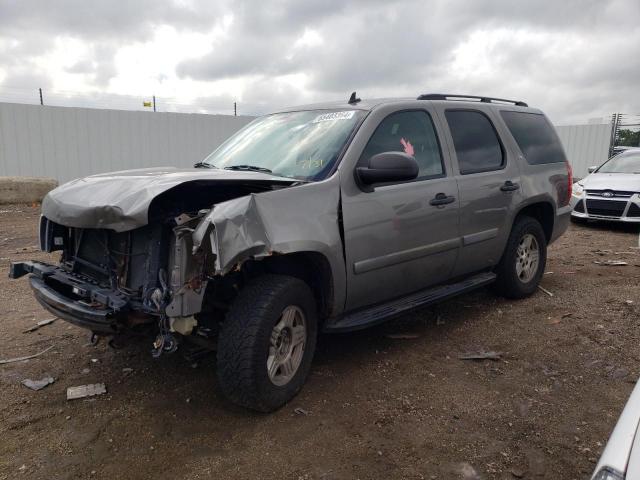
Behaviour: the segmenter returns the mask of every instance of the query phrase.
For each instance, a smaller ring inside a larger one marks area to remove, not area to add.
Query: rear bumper
[[[42,306],[56,316],[71,323],[98,333],[111,334],[118,332],[121,328],[121,317],[129,308],[127,299],[121,292],[105,289],[71,274],[58,267],[37,262],[12,263],[9,274],[10,278],[18,278],[26,274],[31,274],[29,280],[36,299]]]
[[[567,206],[558,208],[556,212],[556,217],[554,222],[552,234],[550,239],[549,244],[553,242],[558,239],[561,235],[565,233],[568,228],[570,221],[571,210],[572,206],[568,205]]]

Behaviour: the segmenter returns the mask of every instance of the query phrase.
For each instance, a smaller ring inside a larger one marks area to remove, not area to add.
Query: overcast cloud
[[[640,75],[640,2],[636,0],[566,0],[506,1],[478,0],[397,1],[299,0],[265,1],[130,0],[126,1],[78,0],[0,0],[0,98],[29,101],[29,92],[40,87],[59,104],[76,105],[97,98],[100,106],[121,107],[126,101],[157,94],[160,108],[166,99],[166,109],[229,111],[237,100],[240,113],[257,114],[295,104],[345,98],[355,89],[361,97],[412,96],[426,92],[463,93],[521,99],[546,111],[555,123],[585,122],[592,117],[608,117],[612,112],[640,113],[638,82]]]

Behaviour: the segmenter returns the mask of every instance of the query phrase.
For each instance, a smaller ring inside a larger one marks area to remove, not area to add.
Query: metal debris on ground
[[[502,359],[502,353],[500,352],[490,351],[486,352],[482,351],[481,352],[471,353],[458,356],[459,359],[464,360],[492,360],[497,361]]]
[[[54,318],[45,319],[38,322],[34,325],[30,327],[23,331],[23,333],[29,333],[37,330],[44,326],[48,325],[56,321],[58,319],[54,317]]]
[[[26,387],[36,391],[40,390],[46,387],[51,384],[55,381],[53,377],[46,377],[40,380],[24,379],[21,383]]]
[[[0,364],[5,364],[17,362],[27,360],[38,357],[38,356],[42,355],[52,349],[54,347],[53,345],[40,352],[33,355],[26,356],[0,360]]]
[[[106,393],[106,388],[104,383],[97,384],[91,384],[72,387],[67,387],[67,400],[79,399],[103,394]]]
[[[298,414],[296,415],[302,415],[307,416],[311,413],[310,412],[300,407],[298,407],[294,409],[294,413]]]
[[[543,292],[549,296],[552,297],[554,297],[554,294],[540,285],[538,285],[538,288]]]
[[[419,335],[415,334],[404,334],[398,333],[396,334],[387,334],[386,337],[390,339],[414,339],[419,338]]]
[[[598,265],[607,266],[624,266],[628,265],[628,263],[623,261],[613,260],[608,260],[602,262],[598,261],[594,261],[593,263]]]

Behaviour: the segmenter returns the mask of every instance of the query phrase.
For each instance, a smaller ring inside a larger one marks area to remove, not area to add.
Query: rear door
[[[502,142],[496,128],[497,123],[492,109],[453,108],[442,105],[438,111],[448,128],[447,139],[454,153],[454,171],[458,186],[460,201],[460,234],[462,242],[461,250],[454,271],[454,276],[462,275],[482,270],[494,266],[499,262],[511,228],[510,222],[515,210],[522,200],[520,172],[515,156]]]
[[[454,266],[459,246],[458,223],[458,194],[456,182],[452,175],[448,157],[443,155],[436,124],[428,108],[392,112],[376,121],[375,129],[367,140],[356,166],[365,165],[370,157],[380,152],[399,151],[414,156],[420,167],[419,178],[409,182],[375,185],[372,191],[365,192],[355,184],[352,171],[343,177],[342,201],[348,286],[346,309],[352,309],[381,302],[428,287],[448,279]],[[446,201],[434,201],[437,197]]]

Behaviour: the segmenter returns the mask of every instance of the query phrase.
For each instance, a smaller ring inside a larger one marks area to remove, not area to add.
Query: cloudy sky
[[[585,122],[591,118],[609,116],[612,112],[640,113],[640,0],[398,0],[313,0],[229,0],[0,0],[0,100],[34,102],[38,87],[44,90],[45,103],[142,109],[142,101],[155,94],[162,110],[229,112],[237,100],[239,113],[255,114],[296,104],[345,98],[355,89],[361,97],[412,96],[426,92],[463,93],[521,99],[546,111],[555,123]]]

